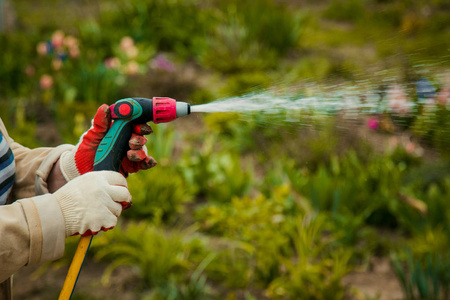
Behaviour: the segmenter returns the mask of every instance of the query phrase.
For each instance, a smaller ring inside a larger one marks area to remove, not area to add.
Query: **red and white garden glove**
[[[97,234],[100,231],[107,231],[115,226],[124,206],[130,206],[131,200],[131,195],[128,189],[126,178],[117,172],[109,171],[98,171],[87,173],[76,178],[62,187],[53,194],[61,209],[65,224],[65,237],[80,234],[84,236]]]
[[[67,182],[79,176],[88,172],[93,171],[93,166],[97,149],[101,141],[111,126],[111,113],[108,105],[103,104],[98,110],[92,122],[92,127],[85,133],[81,137],[79,142],[74,149],[63,153],[60,158],[60,169]],[[147,139],[143,136],[152,133],[151,127],[146,124],[138,124],[133,127],[133,132],[129,142],[130,149],[127,152],[127,156],[123,159],[120,172],[127,178],[128,173],[134,173],[140,170],[148,169],[155,166],[157,163],[153,157],[147,155],[147,150],[145,146]]]

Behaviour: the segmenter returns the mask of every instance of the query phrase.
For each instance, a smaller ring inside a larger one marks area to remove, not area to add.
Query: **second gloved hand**
[[[97,172],[91,172],[80,176],[69,182],[53,194],[55,197],[61,209],[65,223],[65,237],[78,234],[84,235],[96,235],[100,230],[107,231],[115,226],[123,208],[131,205],[131,196],[127,187],[127,183],[125,177],[116,172],[110,171],[101,171]]]

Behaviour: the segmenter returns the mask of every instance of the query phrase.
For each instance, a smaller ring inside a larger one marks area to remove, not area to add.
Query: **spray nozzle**
[[[161,97],[154,97],[152,101],[153,101],[153,123],[162,123],[169,122],[177,118],[190,114],[190,107],[189,103],[177,101],[171,98]]]

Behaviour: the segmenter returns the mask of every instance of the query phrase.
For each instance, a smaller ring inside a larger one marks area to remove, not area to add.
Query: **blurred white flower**
[[[126,52],[129,49],[135,46],[134,41],[131,37],[127,36],[126,36],[121,39],[120,44],[121,49]]]
[[[42,42],[38,43],[38,44],[36,49],[38,54],[43,56],[46,55],[47,55],[48,51],[48,46],[46,42]]]
[[[129,61],[131,62],[128,62],[125,68],[125,73],[131,75],[137,74],[139,71],[139,65],[138,63],[134,61]]]
[[[392,85],[389,89],[387,93],[388,105],[390,112],[402,115],[405,115],[411,113],[413,105],[409,100],[403,88],[400,86],[396,84],[397,85]]]
[[[69,49],[69,56],[72,58],[78,58],[80,54],[80,51],[78,46],[74,46],[70,48]]]

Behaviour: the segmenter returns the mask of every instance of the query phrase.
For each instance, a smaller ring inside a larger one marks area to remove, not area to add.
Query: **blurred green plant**
[[[188,228],[184,230],[175,230],[168,232],[156,225],[148,222],[130,223],[125,227],[119,227],[97,238],[93,248],[96,258],[110,262],[104,273],[102,281],[107,284],[113,271],[120,266],[130,266],[138,271],[144,287],[153,289],[169,287],[173,282],[180,283],[189,279],[189,269],[197,270],[191,277],[192,283],[202,283],[201,274],[211,259],[208,254],[203,242],[194,235],[196,228]],[[208,257],[207,261],[203,257]]]
[[[248,260],[244,265],[252,266],[251,270],[246,271],[246,281],[255,280],[267,284],[280,275],[280,260],[282,256],[288,256],[292,254],[290,246],[289,233],[294,225],[292,219],[296,209],[291,207],[290,190],[289,186],[282,186],[274,189],[270,199],[261,195],[255,198],[244,197],[240,198],[234,197],[229,205],[225,204],[208,204],[196,210],[196,217],[204,231],[251,245],[243,248],[245,251],[238,251],[241,259]],[[238,265],[243,262],[236,262]]]
[[[368,2],[370,1],[352,0],[332,0],[329,5],[324,12],[324,16],[329,19],[340,21],[356,21],[365,18],[365,9],[364,2]]]
[[[423,201],[403,201],[408,190],[402,184],[402,180],[406,173],[407,167],[404,161],[395,162],[391,157],[375,156],[368,159],[359,158],[355,151],[349,151],[346,155],[340,158],[332,156],[329,164],[319,164],[318,169],[312,172],[306,167],[299,169],[292,163],[286,166],[286,171],[294,188],[301,194],[311,200],[312,206],[316,210],[330,212],[332,217],[345,216],[345,219],[355,218],[368,225],[391,228],[395,228],[402,224],[404,230],[411,231],[415,226],[409,222],[410,215],[404,212],[412,206],[416,214],[425,213],[422,208],[412,205]],[[361,224],[355,223],[355,229],[360,228]]]
[[[166,222],[174,221],[178,214],[182,212],[185,204],[192,200],[192,195],[182,176],[176,170],[166,167],[157,166],[145,172],[140,172],[130,175],[128,182],[130,192],[133,196],[133,207],[124,212],[124,216],[130,218],[144,219],[160,218]]]
[[[158,164],[164,167],[170,166],[174,153],[174,147],[176,135],[174,128],[165,124],[157,124],[159,125],[152,126],[153,132],[149,137],[149,141],[147,144],[148,153],[158,161]]]
[[[218,18],[220,23],[215,29],[215,34],[208,41],[208,50],[204,55],[202,61],[205,65],[225,73],[238,73],[244,71],[256,71],[276,67],[278,59],[292,49],[298,46],[304,24],[304,17],[299,13],[289,10],[286,6],[280,5],[270,0],[261,1],[225,1],[219,2],[220,14]]]
[[[247,162],[243,163],[240,155],[236,152],[214,151],[214,136],[205,140],[200,152],[186,151],[184,158],[179,162],[179,167],[193,193],[200,197],[204,197],[213,202],[220,202],[225,203],[231,201],[232,197],[237,196],[242,196],[248,193],[252,184],[252,171],[250,163]]]
[[[419,115],[417,117],[412,129],[418,136],[427,141],[441,151],[445,155],[450,155],[450,138],[448,133],[450,132],[450,110],[448,107],[441,105],[436,105],[435,107],[429,108],[423,108],[423,112]]]
[[[401,284],[404,294],[407,299],[431,299],[435,300],[446,299],[450,298],[450,288],[448,284],[450,281],[450,256],[448,250],[449,243],[448,236],[443,230],[435,230],[426,231],[423,235],[416,236],[413,240],[408,243],[409,245],[391,254],[391,260],[396,274]]]
[[[341,283],[342,277],[352,269],[348,262],[351,256],[351,251],[343,249],[335,249],[329,248],[333,238],[321,236],[325,227],[325,220],[324,216],[310,216],[306,215],[303,219],[298,219],[296,230],[291,233],[296,255],[295,259],[289,258],[285,258],[283,265],[285,270],[282,275],[273,281],[269,286],[267,291],[270,296],[276,299],[343,299],[346,289]]]
[[[205,38],[211,27],[214,23],[214,16],[207,7],[200,6],[200,2],[196,0],[183,1],[179,0],[171,1],[147,0],[141,1],[135,0],[131,1],[118,0],[111,1],[112,9],[102,11],[102,15],[100,16],[102,27],[116,30],[119,29],[124,35],[128,35],[140,42],[144,42],[155,46],[156,49],[162,51],[174,51],[180,56],[186,58],[190,56],[196,57],[202,52],[205,47]]]

